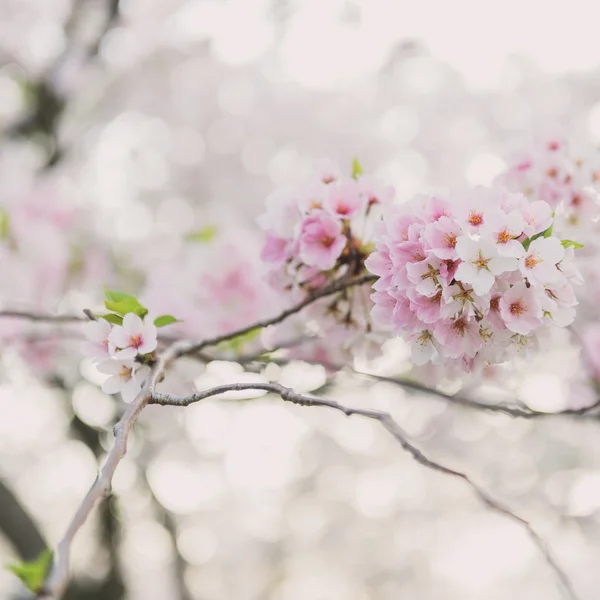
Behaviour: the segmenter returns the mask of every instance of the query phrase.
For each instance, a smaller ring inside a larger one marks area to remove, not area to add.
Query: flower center
[[[446,247],[451,248],[455,248],[457,240],[456,234],[452,233],[447,233],[443,238],[443,242]]]
[[[131,344],[130,345],[135,348],[139,348],[142,344],[143,343],[143,339],[141,334],[135,334],[137,335],[132,335],[130,339]]]
[[[481,250],[479,250],[479,254],[478,258],[474,261],[471,262],[476,266],[478,270],[487,269],[487,266],[488,262],[492,259],[486,258],[488,259],[484,258]]]
[[[510,306],[510,310],[511,314],[517,317],[521,316],[526,312],[527,308],[525,304],[521,301],[513,302]]]
[[[512,239],[512,237],[506,228],[502,230],[497,234],[497,242],[500,244],[505,244]]]
[[[129,381],[132,377],[132,368],[130,368],[124,365],[122,365],[121,369],[118,374],[121,380],[125,381]]]
[[[474,210],[472,210],[469,214],[468,221],[471,225],[476,227],[480,226],[483,222],[484,221],[483,216],[483,214]]]
[[[467,324],[463,316],[455,321],[453,323],[451,327],[452,331],[456,335],[464,336],[466,327]]]
[[[431,264],[428,264],[428,269],[425,273],[421,275],[421,279],[424,280],[429,278],[433,278],[435,281],[438,274],[439,276],[439,270],[435,269]]]
[[[321,244],[326,248],[330,248],[333,244],[335,242],[335,238],[334,238],[330,236],[326,236],[321,239]]]
[[[491,298],[490,303],[490,310],[498,312],[499,310],[499,304],[500,296],[496,296]]]
[[[551,178],[556,178],[558,174],[558,170],[554,167],[552,167],[547,170],[547,175]]]
[[[423,330],[419,335],[417,339],[417,343],[420,345],[424,347],[425,346],[432,341],[432,335],[430,331],[428,330]]]
[[[533,253],[526,257],[524,263],[526,268],[529,269],[533,269],[535,266],[544,261],[539,257],[540,256]]]

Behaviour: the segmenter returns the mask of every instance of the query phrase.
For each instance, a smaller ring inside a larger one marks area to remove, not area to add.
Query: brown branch
[[[188,406],[203,399],[230,391],[253,390],[263,390],[278,395],[285,401],[304,406],[316,406],[330,408],[349,416],[356,415],[378,421],[420,465],[436,471],[463,480],[488,508],[505,516],[525,529],[564,589],[566,596],[572,600],[577,598],[568,577],[554,558],[546,544],[528,521],[516,514],[493,498],[476,484],[467,474],[448,467],[429,458],[419,449],[410,442],[406,434],[389,413],[348,407],[332,400],[303,395],[277,383],[242,383],[221,385],[184,397],[160,393],[153,393],[149,403],[166,406]]]
[[[257,329],[261,329],[281,322],[318,300],[354,286],[361,285],[375,281],[378,277],[368,274],[362,276],[350,279],[340,279],[308,296],[301,302],[283,311],[274,317],[257,322],[253,324],[214,338],[204,340],[198,343],[190,345],[180,351],[178,356],[184,356],[196,353],[210,346],[215,346],[223,342],[229,341],[235,338],[249,333]]]
[[[89,320],[89,316],[67,315],[68,314],[58,315],[54,315],[42,313],[16,310],[4,310],[0,312],[0,318],[13,318],[37,322],[60,323],[80,322]],[[88,314],[84,311],[86,315]]]
[[[112,480],[115,470],[127,451],[127,442],[130,431],[142,410],[151,400],[156,384],[164,375],[166,368],[177,355],[180,345],[173,345],[160,356],[153,365],[151,372],[138,395],[128,407],[117,424],[114,428],[115,439],[112,447],[99,474],[78,509],[57,548],[57,553],[53,567],[47,581],[38,596],[48,598],[61,598],[68,581],[68,571],[70,551],[73,539],[96,505],[110,494]]]

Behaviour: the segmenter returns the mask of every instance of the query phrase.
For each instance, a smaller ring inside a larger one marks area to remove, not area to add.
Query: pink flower
[[[411,348],[411,358],[416,365],[422,365],[433,360],[438,354],[433,335],[431,329],[423,329],[407,335]]]
[[[129,313],[124,316],[122,326],[115,326],[112,330],[109,337],[109,345],[116,350],[115,357],[121,359],[132,359],[139,354],[146,354],[151,352],[157,348],[157,329],[154,324],[150,321],[146,323],[137,315],[133,313]]]
[[[263,248],[261,252],[261,259],[267,262],[276,263],[283,263],[288,258],[290,243],[286,240],[275,236],[269,233],[267,234]]]
[[[474,241],[466,237],[461,237],[457,242],[456,248],[458,256],[462,261],[456,272],[455,277],[458,281],[472,284],[476,294],[487,294],[495,282],[495,276],[518,268],[517,259],[499,256],[494,244],[487,240]]]
[[[536,201],[530,203],[522,212],[525,222],[524,233],[529,237],[542,232],[549,228],[553,220],[552,211],[547,202],[541,201]]]
[[[446,217],[441,217],[435,222],[430,224],[425,228],[424,235],[433,253],[440,259],[451,259],[456,258],[457,254],[455,249],[458,237],[462,235],[461,227],[454,221]]]
[[[491,238],[500,256],[520,258],[525,252],[523,246],[517,239],[522,233],[525,226],[525,222],[519,210],[514,210],[507,214],[499,211],[490,218],[481,235]]]
[[[457,358],[464,355],[473,358],[482,346],[483,341],[479,333],[479,324],[474,320],[470,320],[464,315],[463,315],[454,320],[445,320],[438,323],[435,328],[434,333],[435,339],[437,340],[444,355],[449,358]]]
[[[102,373],[110,375],[102,385],[102,390],[107,394],[115,394],[120,392],[122,397],[125,402],[131,402],[137,395],[140,392],[143,381],[150,371],[149,367],[142,365],[131,360],[109,360],[99,364],[97,368]]]
[[[342,219],[350,219],[364,207],[364,203],[363,198],[359,195],[359,191],[356,182],[352,181],[345,181],[333,186],[329,186],[329,193],[326,199],[324,208],[334,215]]]
[[[406,262],[406,270],[409,281],[415,286],[414,289],[420,294],[428,297],[436,294],[439,287],[439,280],[441,260],[431,255],[430,258],[417,262]]]
[[[81,352],[86,356],[98,360],[105,360],[110,358],[109,347],[109,337],[112,329],[111,324],[104,319],[101,318],[97,320],[84,324],[84,333],[88,341],[81,343]]]
[[[315,266],[323,270],[328,270],[334,267],[347,242],[346,238],[342,233],[342,226],[339,220],[323,212],[306,217],[302,225],[302,232],[300,238],[300,258],[307,266]]]
[[[529,288],[523,283],[518,283],[505,292],[499,302],[500,313],[505,324],[510,331],[523,335],[527,335],[542,324],[542,310],[536,292],[533,288]]]
[[[524,277],[533,285],[542,285],[557,282],[563,277],[556,265],[565,257],[565,250],[557,238],[549,237],[551,238],[539,238],[533,241],[529,247],[526,253],[519,261],[519,268]]]

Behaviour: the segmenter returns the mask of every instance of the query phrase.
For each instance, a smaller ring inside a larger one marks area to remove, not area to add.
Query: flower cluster
[[[594,223],[600,215],[599,193],[600,189],[600,153],[594,148],[585,147],[576,148],[561,136],[547,136],[541,138],[528,150],[515,157],[507,170],[497,178],[497,182],[513,192],[521,192],[531,199],[546,201],[556,213],[556,223],[555,230],[567,237],[574,237],[588,244],[599,233]]]
[[[131,402],[139,392],[142,384],[149,371],[147,364],[157,346],[157,328],[147,315],[143,318],[132,312],[124,315],[121,325],[111,323],[102,317],[85,325],[85,333],[87,341],[82,344],[82,354],[98,362],[97,367],[98,371],[109,376],[102,384],[102,390],[108,394],[114,394],[120,392],[124,401]]]
[[[268,278],[272,286],[297,301],[314,291],[342,278],[365,274],[365,261],[373,248],[373,236],[376,223],[380,220],[382,206],[391,203],[395,190],[364,174],[355,160],[353,177],[344,177],[337,166],[331,162],[322,163],[318,172],[299,185],[277,191],[267,199],[267,211],[258,221],[267,235],[261,256],[269,268]],[[371,332],[367,287],[345,290],[339,294],[312,304],[303,314],[316,326],[317,334],[322,335],[327,331],[328,341],[343,346],[357,343],[357,338]]]
[[[470,192],[452,197],[418,196],[406,204],[389,210],[382,223],[376,251],[366,260],[366,267],[380,278],[374,285],[372,318],[376,324],[402,334],[410,341],[414,363],[443,362],[447,368],[456,363],[462,371],[469,371],[506,360],[512,351],[530,347],[543,329],[553,326],[565,327],[574,319],[576,300],[572,285],[579,282],[580,276],[573,264],[574,248],[552,235],[553,216],[550,205],[543,201],[529,202],[525,196],[498,188],[476,188]]]

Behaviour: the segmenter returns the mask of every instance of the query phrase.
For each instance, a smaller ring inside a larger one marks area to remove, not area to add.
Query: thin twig
[[[225,334],[190,345],[180,351],[178,356],[184,356],[196,353],[210,346],[215,346],[223,342],[229,341],[235,338],[249,333],[255,330],[260,329],[280,323],[290,316],[297,313],[317,300],[331,295],[348,288],[361,285],[375,281],[378,277],[368,274],[350,279],[340,279],[316,292],[310,295],[299,303],[289,308],[284,310],[276,316],[253,324]]]
[[[304,406],[315,406],[331,408],[349,416],[356,415],[378,421],[419,464],[435,471],[461,479],[467,484],[484,504],[494,511],[504,515],[524,528],[565,590],[567,596],[572,600],[577,598],[568,577],[554,558],[546,544],[528,521],[516,514],[493,498],[476,484],[472,480],[467,474],[445,466],[429,458],[409,441],[406,434],[389,413],[348,407],[332,400],[303,395],[277,383],[240,383],[217,386],[185,397],[161,393],[153,393],[149,403],[167,406],[188,406],[203,399],[230,391],[255,390],[262,390],[276,394],[285,401]]]
[[[90,316],[67,315],[69,314],[55,315],[27,311],[13,310],[4,310],[0,312],[0,318],[14,318],[36,322],[63,323],[87,321]]]
[[[588,406],[574,409],[570,408],[552,412],[545,412],[532,409],[523,404],[510,404],[505,402],[496,404],[490,404],[478,401],[460,394],[450,394],[410,379],[398,377],[386,376],[365,372],[346,365],[337,365],[321,361],[311,361],[299,359],[308,364],[322,366],[327,370],[339,372],[345,369],[356,375],[378,381],[392,383],[409,390],[424,393],[447,401],[454,404],[472,409],[500,413],[515,418],[529,419],[556,416],[567,416],[578,417],[585,416],[600,407],[600,398]],[[213,360],[231,360],[243,365],[258,363],[262,365],[272,363],[282,366],[289,364],[292,360],[285,358],[275,358],[267,356],[263,353],[232,358],[202,355],[202,359],[206,362]]]
[[[85,523],[95,506],[110,493],[112,479],[118,465],[127,452],[127,442],[130,431],[142,410],[151,400],[157,382],[162,378],[167,367],[176,356],[180,345],[173,345],[160,356],[156,361],[140,392],[128,407],[114,428],[115,439],[112,447],[99,474],[75,514],[66,532],[57,547],[57,555],[51,572],[46,583],[38,596],[48,598],[60,598],[68,582],[68,574],[69,558],[72,541],[80,528]]]

